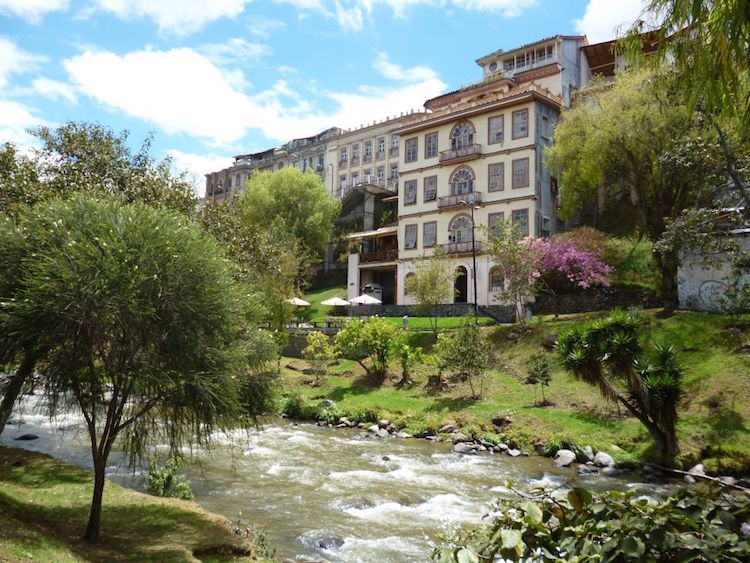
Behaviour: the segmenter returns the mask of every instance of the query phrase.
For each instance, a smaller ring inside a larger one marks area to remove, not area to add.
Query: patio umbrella
[[[374,305],[381,304],[382,301],[368,294],[363,294],[351,300],[351,304],[366,305]]]
[[[321,302],[321,305],[332,306],[345,306],[350,305],[350,302],[344,299],[338,297],[334,297]]]
[[[310,303],[302,299],[297,297],[293,297],[286,300],[287,302],[299,307],[303,307],[310,306]]]

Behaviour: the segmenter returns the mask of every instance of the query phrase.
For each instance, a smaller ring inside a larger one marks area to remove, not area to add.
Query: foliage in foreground
[[[750,556],[750,495],[743,493],[729,493],[720,486],[701,486],[682,489],[672,496],[657,499],[641,496],[638,491],[594,493],[582,488],[572,488],[565,498],[542,490],[523,495],[523,499],[499,499],[487,525],[469,532],[436,548],[431,557],[440,563],[494,561],[500,558],[513,561],[715,561],[738,562],[747,561]]]
[[[345,327],[336,335],[335,346],[339,356],[357,361],[370,377],[382,382],[387,374],[388,364],[393,352],[394,345],[400,330],[386,319],[375,316],[369,317],[366,321],[358,320],[351,320],[347,322]],[[364,363],[368,358],[372,360],[370,365]]]
[[[192,500],[194,496],[189,482],[178,472],[184,460],[183,456],[175,456],[169,458],[162,467],[158,467],[156,460],[151,460],[150,468],[145,478],[145,488],[147,493],[153,496],[173,498],[177,498],[185,500]]]

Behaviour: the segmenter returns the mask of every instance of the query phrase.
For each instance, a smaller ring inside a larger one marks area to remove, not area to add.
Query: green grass
[[[534,319],[525,333],[512,325],[483,329],[493,348],[493,365],[487,377],[485,398],[480,401],[471,400],[468,384],[450,379],[447,389],[437,390],[427,387],[427,379],[436,373],[435,368],[419,365],[413,377],[415,384],[405,388],[399,387],[400,369],[396,361],[392,362],[388,379],[380,386],[370,385],[358,364],[346,361],[335,367],[318,387],[311,386],[308,377],[295,370],[284,369],[285,391],[303,395],[313,406],[326,397],[336,401],[339,413],[368,411],[392,420],[412,431],[428,428],[437,429],[444,423],[453,423],[476,435],[504,439],[530,451],[537,445],[566,443],[593,446],[610,452],[618,460],[634,461],[648,459],[652,456],[650,436],[642,426],[622,409],[603,400],[596,389],[575,379],[561,367],[555,355],[543,346],[547,335],[558,334],[593,315],[571,315],[555,319],[548,316]],[[663,341],[677,346],[686,374],[678,430],[682,453],[681,462],[685,466],[702,459],[709,468],[719,472],[750,472],[750,354],[740,351],[740,346],[750,344],[750,316],[745,316],[741,330],[728,329],[728,318],[720,315],[680,312],[666,320],[648,314],[642,328],[644,346]],[[545,395],[555,405],[539,407],[533,388],[524,384],[530,358],[545,353],[551,361],[553,380]],[[492,417],[509,415],[513,424],[500,430],[491,425]],[[414,343],[430,348],[431,335],[425,334]],[[305,363],[299,360],[286,360],[288,364]]]
[[[234,534],[225,518],[205,511],[193,502],[153,497],[107,482],[104,492],[101,538],[96,542],[86,542],[81,539],[87,523],[94,477],[87,471],[56,460],[46,455],[13,448],[0,447],[0,561],[102,561],[119,560],[142,561],[256,561],[252,546]]]

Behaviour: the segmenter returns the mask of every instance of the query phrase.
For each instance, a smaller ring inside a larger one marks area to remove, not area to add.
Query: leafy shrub
[[[168,459],[162,468],[157,465],[156,460],[152,460],[150,464],[150,468],[145,478],[145,488],[147,493],[153,496],[175,498],[186,500],[192,500],[194,496],[191,489],[190,483],[178,471],[184,460],[184,456],[177,456]]]
[[[548,387],[551,381],[550,367],[548,359],[545,355],[541,355],[533,357],[527,372],[527,377],[524,382],[525,384],[534,386],[535,392],[535,403],[536,401],[536,390],[538,386],[541,389],[542,401],[541,405],[544,406],[548,404],[544,394],[545,387]]]
[[[569,490],[566,500],[542,491],[533,491],[521,501],[517,499],[499,499],[490,523],[482,528],[460,534],[457,538],[446,541],[433,551],[432,559],[441,563],[476,561],[488,562],[502,559],[514,561],[719,561],[736,562],[747,561],[750,556],[750,496],[742,493],[732,494],[717,486],[700,486],[682,489],[670,497],[651,499],[641,496],[638,491],[594,493],[579,487]]]
[[[653,253],[653,243],[647,239],[633,236],[621,238],[612,237],[607,240],[606,248],[603,255],[603,260],[614,268],[611,280],[613,284],[632,284],[657,289],[660,283],[660,275]]]

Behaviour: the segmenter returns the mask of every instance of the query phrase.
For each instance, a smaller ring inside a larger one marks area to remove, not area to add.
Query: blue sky
[[[232,155],[266,149],[296,137],[312,135],[331,126],[349,128],[421,107],[424,100],[482,77],[474,59],[501,48],[507,49],[555,34],[587,34],[591,43],[613,38],[616,26],[637,19],[642,0],[267,0],[0,0],[0,142],[11,141],[23,147],[34,143],[26,130],[43,124],[53,126],[72,120],[96,121],[118,130],[128,129],[135,144],[154,131],[153,156],[172,155],[177,166],[188,171],[201,194],[204,174],[230,164]]]

